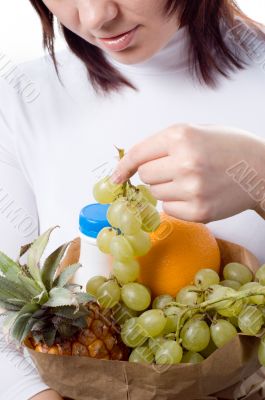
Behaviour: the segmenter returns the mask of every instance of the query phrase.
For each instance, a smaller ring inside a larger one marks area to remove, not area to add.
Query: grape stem
[[[170,339],[174,340],[175,338],[175,334],[174,333],[170,333],[165,336],[167,340],[168,338],[170,341]]]
[[[179,307],[183,309],[180,315],[176,331],[176,339],[179,340],[180,331],[184,324],[188,316],[189,318],[191,314],[195,315],[198,311],[201,312],[209,310],[214,309],[216,305],[221,302],[232,300],[232,305],[231,303],[221,308],[225,309],[230,308],[233,304],[240,300],[243,300],[249,297],[263,295],[265,296],[265,286],[264,288],[253,290],[245,290],[231,295],[227,297],[224,297],[212,300],[208,300],[203,302],[199,304],[191,305],[185,305],[180,303],[174,302],[169,303],[166,307],[175,306]]]
[[[122,186],[123,190],[123,197],[126,197],[127,195],[127,186],[131,187],[130,188],[134,187],[131,182],[129,178],[128,180],[124,182]],[[119,160],[121,160],[125,155],[125,150],[123,149],[121,149],[116,146],[115,147],[117,150],[119,154]]]
[[[213,323],[216,317],[216,313],[213,318],[208,312],[206,312],[206,316],[211,323]]]

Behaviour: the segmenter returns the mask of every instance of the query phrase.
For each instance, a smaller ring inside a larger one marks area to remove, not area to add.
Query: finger
[[[152,185],[160,184],[172,181],[176,175],[175,166],[173,161],[173,157],[165,156],[167,157],[162,157],[158,159],[150,161],[140,166],[138,170],[139,175],[142,181],[147,184]]]
[[[198,212],[198,211],[191,202],[187,201],[173,201],[171,202],[164,202],[162,206],[165,213],[178,219],[182,219],[183,220],[192,222],[205,223],[209,222],[211,221],[205,219],[203,215]]]
[[[133,175],[135,174],[139,167],[149,161],[163,157],[167,156],[167,151],[165,141],[162,134],[157,134],[148,138],[132,147],[119,162],[115,171],[111,178],[112,181],[116,183],[121,183],[129,179]]]
[[[152,185],[150,186],[150,190],[153,196],[158,200],[165,202],[182,201],[186,201],[191,200],[193,196],[192,192],[189,187],[184,183],[186,182],[181,183],[181,181],[177,180],[178,181],[173,181],[161,184],[156,185]]]

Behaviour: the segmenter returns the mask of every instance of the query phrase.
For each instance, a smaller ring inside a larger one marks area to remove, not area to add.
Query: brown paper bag
[[[96,360],[90,358],[65,356],[55,356],[29,351],[36,365],[42,378],[46,384],[63,395],[76,400],[155,400],[186,400],[199,399],[228,387],[249,376],[259,368],[257,353],[258,338],[250,338],[239,334],[235,339],[223,348],[218,350],[202,363],[193,365],[185,364],[173,366],[159,366],[141,365],[127,362]]]
[[[240,388],[238,383],[244,380],[260,369],[257,357],[258,338],[239,334],[236,338],[221,349],[216,350],[209,358],[199,364],[183,364],[171,366],[144,365],[118,361],[97,360],[85,357],[56,356],[39,353],[29,350],[30,354],[38,369],[41,376],[45,383],[65,397],[76,400],[196,400],[234,399],[235,394]],[[217,240],[221,251],[222,266],[229,262],[234,261],[242,262],[255,272],[260,265],[255,256],[240,246],[221,240]],[[62,268],[70,263],[78,261],[80,241],[75,240],[70,247]]]

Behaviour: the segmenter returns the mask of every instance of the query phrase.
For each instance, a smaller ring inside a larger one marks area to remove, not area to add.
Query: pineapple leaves
[[[94,298],[90,295],[84,292],[80,292],[75,294],[77,300],[79,304],[84,304],[91,301],[95,301],[95,298]]]
[[[48,229],[45,233],[40,236],[34,241],[32,245],[28,251],[28,255],[27,262],[28,269],[33,279],[41,286],[45,289],[45,287],[42,281],[41,277],[40,264],[40,260],[48,243],[50,236],[52,232],[56,227],[51,227],[53,228]]]
[[[32,327],[36,321],[32,317],[34,313],[39,307],[38,305],[34,304],[26,304],[20,311],[14,321],[13,325],[11,327],[11,332],[14,339],[21,343],[28,335],[30,332]]]
[[[44,330],[46,325],[46,321],[44,320],[35,320],[35,321],[32,327],[32,331],[42,331]]]
[[[42,287],[38,286],[40,285],[32,279],[20,273],[18,276],[18,279],[28,293],[33,297],[37,296],[41,294],[43,290]]]
[[[10,332],[11,327],[13,326],[14,322],[18,316],[18,314],[20,313],[11,311],[6,313],[5,319],[2,326],[2,330],[4,335],[8,335]]]
[[[68,319],[73,320],[83,317],[87,316],[89,313],[89,311],[84,306],[80,306],[79,310],[77,312],[74,306],[65,306],[63,307],[59,307],[52,309],[52,314],[58,317],[64,318]]]
[[[1,312],[0,310],[0,316],[3,312],[4,313],[7,311],[19,311],[20,309],[21,308],[17,305],[15,305],[7,301],[0,300],[0,308],[1,308],[5,311]]]
[[[66,338],[70,338],[78,332],[79,328],[76,327],[72,325],[70,325],[63,323],[58,326],[58,332],[60,336]]]
[[[39,294],[37,295],[32,299],[32,303],[40,304],[40,305],[44,304],[48,301],[49,297],[48,293],[44,290]]]
[[[56,337],[57,329],[54,327],[50,327],[49,329],[45,330],[43,330],[43,340],[48,346],[52,346],[54,343]]]
[[[68,243],[61,246],[52,253],[46,260],[42,269],[41,274],[42,280],[48,292],[52,287],[56,271],[69,245],[69,243]]]
[[[47,343],[53,344],[56,337],[70,337],[81,329],[87,326],[86,316],[92,312],[87,309],[86,304],[95,299],[86,293],[80,292],[81,286],[72,282],[72,278],[82,265],[78,263],[68,266],[60,273],[60,265],[70,243],[60,246],[48,256],[41,266],[41,260],[45,252],[51,234],[55,228],[55,226],[41,235],[31,244],[22,247],[17,263],[0,251],[0,315],[5,317],[3,328],[6,333],[11,335],[17,342],[22,343],[30,334]],[[27,254],[27,263],[23,266],[19,259]]]
[[[18,277],[17,277],[20,272],[20,268],[19,265],[3,253],[0,250],[0,270],[6,278],[14,282],[18,282]]]
[[[22,343],[27,336],[28,336],[35,321],[31,318],[31,314],[29,313],[21,316],[16,319],[12,328],[12,337],[20,343]]]
[[[73,292],[80,291],[82,289],[82,285],[78,284],[71,283],[67,283],[64,287],[72,291]]]
[[[20,308],[18,309],[20,309],[24,306],[26,302],[22,300],[15,298],[8,298],[8,300],[4,299],[0,299],[3,301],[8,301],[8,303],[12,304]]]
[[[4,277],[0,276],[0,300],[5,300],[9,301],[9,299],[16,299],[20,301],[28,302],[32,299],[30,293],[26,291],[24,286],[22,285],[9,280]]]
[[[21,246],[20,250],[19,259],[22,258],[25,253],[29,250],[33,243],[31,243]]]
[[[76,294],[75,294],[68,290],[64,288],[52,288],[49,294],[49,299],[44,305],[47,307],[71,306],[76,306],[78,309],[78,302],[76,298]]]
[[[65,269],[55,280],[53,284],[54,287],[63,287],[72,279],[76,272],[81,266],[81,264],[73,264]]]
[[[76,327],[80,329],[85,329],[87,327],[87,323],[85,319],[86,318],[81,318],[83,317],[79,318],[78,318],[74,320],[71,322],[72,326]]]

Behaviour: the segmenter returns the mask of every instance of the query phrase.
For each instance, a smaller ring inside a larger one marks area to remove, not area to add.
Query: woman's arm
[[[115,183],[122,183],[137,171],[142,181],[150,186],[152,194],[159,200],[163,201],[163,208],[165,212],[177,218],[205,223],[230,217],[248,209],[256,210],[260,215],[264,216],[263,204],[265,210],[265,141],[238,129],[206,125],[197,126],[187,125],[174,125],[134,146],[119,163],[112,179]]]
[[[34,195],[29,184],[26,180],[16,156],[15,144],[13,138],[12,133],[9,129],[6,119],[6,115],[1,113],[2,109],[0,105],[0,249],[12,257],[17,257],[21,245],[32,241],[38,235],[38,219]],[[0,368],[1,374],[0,383],[0,400],[28,400],[44,390],[48,389],[47,385],[43,383],[29,356],[24,354],[22,350],[17,350],[16,344],[11,342],[3,333],[2,329],[3,317],[0,317]]]

